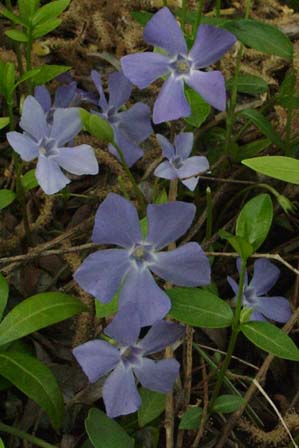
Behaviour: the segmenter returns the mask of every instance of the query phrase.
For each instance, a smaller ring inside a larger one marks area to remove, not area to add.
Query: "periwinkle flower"
[[[165,75],[169,75],[162,88],[154,105],[153,118],[155,124],[188,116],[192,113],[184,93],[184,82],[202,96],[205,101],[217,109],[224,111],[226,106],[226,95],[224,78],[220,71],[211,71],[205,72],[201,69],[216,62],[235,43],[236,39],[230,32],[208,25],[200,25],[193,47],[189,53],[183,33],[176,20],[167,7],[164,7],[153,16],[144,29],[144,39],[148,44],[164,49],[167,54],[154,53],[150,52],[140,53],[124,56],[121,60],[122,69],[126,77],[134,84],[143,89],[157,79]]]
[[[173,284],[181,286],[193,287],[206,285],[210,284],[210,266],[207,258],[198,243],[191,242],[171,251],[160,251],[170,243],[175,241],[187,231],[193,220],[196,208],[193,204],[176,201],[159,205],[150,204],[147,208],[147,222],[148,226],[147,237],[143,239],[136,209],[131,202],[116,194],[110,193],[100,206],[96,214],[92,238],[93,242],[101,244],[113,244],[121,247],[121,249],[109,249],[98,251],[88,256],[76,272],[74,278],[83,289],[104,303],[110,302],[119,289],[119,303],[120,309],[128,302],[134,303],[139,313],[142,326],[150,325],[165,316],[170,308],[170,301],[167,295],[156,283],[151,272]]]
[[[151,125],[150,114],[150,107],[140,102],[136,103],[128,110],[121,111],[121,107],[128,101],[132,91],[132,85],[126,77],[121,72],[115,72],[109,75],[108,80],[109,100],[107,101],[102,85],[101,78],[98,72],[93,70],[91,74],[94,83],[98,91],[100,97],[98,103],[101,113],[94,111],[91,112],[96,113],[108,122],[113,129],[115,142],[123,153],[126,163],[130,167],[139,159],[143,156],[143,152],[139,145],[142,142],[153,132]],[[114,155],[119,158],[116,148],[110,143],[108,149]]]
[[[46,194],[53,194],[64,188],[70,181],[63,172],[62,169],[76,175],[90,174],[94,175],[98,173],[98,163],[91,147],[85,144],[74,147],[64,147],[65,144],[71,141],[78,134],[82,127],[79,112],[76,108],[62,109],[58,109],[54,111],[52,125],[47,121],[46,116],[39,102],[32,96],[28,96],[24,102],[20,125],[24,132],[21,133],[13,131],[6,134],[8,142],[15,151],[20,155],[23,160],[28,161],[38,158],[36,169],[36,177],[39,184]]]
[[[242,305],[245,307],[254,309],[249,320],[258,321],[273,320],[282,323],[287,322],[291,316],[292,312],[289,302],[286,298],[278,296],[267,296],[268,291],[275,285],[280,274],[280,270],[272,263],[266,259],[257,259],[254,264],[254,272],[251,280],[248,284],[248,277],[246,272],[242,300]],[[229,275],[227,279],[236,296],[238,292],[238,284]],[[240,261],[238,258],[237,263],[237,268],[240,273]]]
[[[103,376],[112,371],[105,381],[102,392],[107,414],[112,418],[134,412],[141,406],[141,399],[136,386],[135,375],[142,386],[151,390],[163,393],[170,392],[179,372],[179,363],[174,359],[167,359],[154,361],[147,356],[159,352],[176,341],[184,334],[184,327],[171,322],[159,321],[154,324],[142,340],[138,340],[141,327],[140,321],[134,304],[128,303],[116,316],[110,325],[104,330],[107,335],[115,339],[119,343],[116,347],[102,340],[92,340],[77,347],[72,351],[75,357],[92,384]]]
[[[171,180],[179,178],[185,186],[193,192],[199,180],[198,174],[207,171],[209,168],[209,163],[207,158],[203,156],[197,156],[189,157],[190,153],[191,153],[194,139],[193,133],[181,133],[176,135],[174,141],[174,146],[162,135],[158,134],[156,136],[162,148],[162,153],[168,160],[158,165],[154,172],[154,174],[158,177]],[[198,177],[190,177],[196,175]]]

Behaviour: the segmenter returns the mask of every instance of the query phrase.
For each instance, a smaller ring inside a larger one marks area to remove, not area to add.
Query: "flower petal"
[[[199,28],[197,34],[196,39],[192,48],[188,56],[195,62],[197,68],[202,68],[212,64],[219,60],[229,49],[236,41],[235,36],[231,33],[225,30],[208,25],[202,24]]]
[[[178,169],[178,173],[180,179],[181,178],[192,176],[207,171],[209,168],[209,164],[208,159],[204,156],[194,156],[184,160],[182,167]]]
[[[173,344],[180,338],[184,335],[185,327],[181,325],[172,322],[164,321],[158,321],[153,324],[144,338],[139,342],[138,346],[143,349],[145,355],[159,352],[164,349],[168,346]]]
[[[159,47],[167,51],[169,55],[186,54],[187,52],[187,47],[184,35],[176,19],[167,7],[164,7],[157,12],[150,20],[144,28],[144,40],[153,46]]]
[[[266,321],[267,319],[260,313],[254,310],[251,314],[250,317],[249,321]]]
[[[67,109],[56,109],[53,114],[53,124],[50,133],[50,137],[57,141],[57,146],[61,146],[60,147],[69,142],[79,133],[82,128],[82,122],[80,118],[79,108],[69,108]]]
[[[92,70],[91,75],[91,77],[95,85],[100,97],[98,103],[101,108],[105,111],[108,109],[108,104],[103,88],[100,75],[99,74],[96,70]]]
[[[154,175],[158,177],[166,179],[171,180],[178,178],[178,174],[176,169],[174,169],[170,162],[167,160],[158,165],[154,172]]]
[[[120,415],[126,415],[137,411],[141,404],[141,399],[137,390],[133,374],[130,368],[126,368],[121,362],[109,376],[105,382],[103,388],[103,399],[105,404],[107,415],[112,418],[114,418]]]
[[[106,334],[125,346],[131,346],[136,343],[137,339],[138,339],[141,327],[139,315],[136,309],[136,305],[129,302],[122,307],[118,312],[111,323],[106,327],[104,331]]]
[[[37,157],[39,153],[39,147],[35,141],[28,135],[19,133],[19,132],[12,131],[7,133],[6,137],[10,145],[21,157],[25,161],[30,161]]]
[[[175,136],[174,144],[175,148],[175,152],[177,156],[181,157],[182,159],[186,159],[190,154],[192,150],[194,140],[194,136],[192,132],[183,132]]]
[[[278,279],[280,274],[279,268],[268,260],[262,258],[255,261],[254,266],[254,273],[251,281],[250,282],[249,286],[255,289],[257,296],[261,296],[265,294],[274,286]]]
[[[227,280],[235,295],[237,295],[239,287],[237,282],[230,276],[227,276]]]
[[[120,354],[119,350],[112,345],[104,341],[98,340],[92,340],[80,345],[73,349],[73,354],[79,364],[91,383],[93,383],[106,374],[115,367],[120,360]]]
[[[226,107],[226,94],[224,77],[220,71],[202,72],[195,69],[192,74],[188,79],[186,77],[186,82],[188,85],[190,87],[200,94],[204,100],[218,110],[225,111]]]
[[[162,149],[162,155],[168,159],[172,159],[175,155],[175,151],[174,147],[170,142],[170,141],[160,134],[156,134],[156,137]]]
[[[156,101],[155,102],[153,112],[153,122],[156,124],[164,122],[178,119],[182,117],[186,117],[191,114],[191,110],[189,105],[184,94],[184,83],[182,79],[174,77],[173,75],[170,75],[163,85],[161,90]]]
[[[164,75],[170,70],[169,65],[169,58],[159,53],[146,52],[144,53],[137,53],[125,56],[121,58],[121,64],[123,72],[128,79],[135,85],[142,89],[148,86],[154,81],[163,75]]]
[[[50,94],[48,90],[45,86],[36,86],[34,90],[34,96],[35,98],[39,103],[43,109],[45,113],[49,112],[49,111],[51,107],[51,98]]]
[[[49,131],[44,112],[41,105],[39,103],[34,97],[29,95],[26,98],[24,102],[22,114],[20,122],[20,127],[25,131],[32,136],[38,141],[45,137],[49,135]]]
[[[120,307],[123,307],[126,303],[131,302],[135,304],[139,314],[141,326],[148,326],[161,319],[166,315],[170,308],[170,301],[167,295],[159,288],[148,269],[139,270],[132,268],[128,273],[124,280],[120,293],[119,300]]]
[[[77,84],[76,82],[73,82],[68,85],[64,86],[61,86],[56,89],[54,103],[54,107],[57,108],[65,108],[69,107],[76,94]]]
[[[257,302],[255,306],[255,310],[262,314],[267,318],[278,322],[283,323],[287,322],[291,318],[292,313],[289,301],[283,297],[260,297]]]
[[[140,102],[135,104],[129,109],[123,112],[116,114],[120,121],[119,126],[120,130],[126,133],[126,135],[136,143],[139,143],[145,140],[148,136],[152,134],[153,130],[151,124],[151,112],[149,106]]]
[[[123,73],[119,72],[114,72],[109,75],[108,79],[109,99],[109,106],[113,106],[117,108],[117,109],[128,101],[132,91],[132,85],[129,80],[125,77]]]
[[[120,149],[121,149],[125,160],[129,168],[134,165],[136,161],[143,157],[143,152],[141,148],[133,144],[129,141],[125,135],[118,130],[118,131],[114,133],[115,141]],[[108,147],[109,152],[115,156],[119,160],[121,159],[116,148],[111,144],[109,144]]]
[[[181,181],[190,191],[194,191],[199,181],[199,177],[193,177],[188,179],[182,180]]]
[[[144,387],[151,390],[163,393],[171,392],[176,379],[179,373],[180,365],[175,359],[166,359],[159,361],[154,361],[148,358],[143,358],[141,366],[134,367],[134,372],[142,385]]]
[[[167,281],[179,286],[185,286],[189,287],[202,286],[210,284],[211,278],[211,273],[210,264],[208,259],[202,250],[199,244],[194,242],[190,242],[174,250],[166,252],[160,252],[155,254],[156,259],[155,264],[151,265],[150,268],[155,274]]]
[[[81,288],[102,302],[105,303],[109,302],[114,296],[118,289],[125,274],[129,267],[128,254],[126,250],[120,249],[110,249],[106,250],[98,251],[87,257],[74,274],[74,278]]]
[[[142,238],[138,215],[136,209],[131,202],[121,196],[114,193],[109,193],[98,209],[95,218],[95,223],[92,236],[92,241],[96,243],[105,244],[114,244],[122,247],[129,248],[135,243],[140,242]]]
[[[60,166],[67,171],[73,174],[78,175],[88,174],[93,175],[98,174],[99,166],[93,150],[89,145],[84,144],[76,147],[58,148],[59,154],[54,158]]]
[[[70,181],[63,173],[59,166],[54,159],[46,157],[43,155],[39,155],[35,173],[38,182],[41,187],[46,194],[54,194],[63,189]]]
[[[195,215],[196,209],[194,204],[178,201],[175,201],[164,204],[151,204],[147,207],[148,229],[147,241],[153,244],[156,249],[161,249],[170,243],[175,241],[184,234],[191,225]]]

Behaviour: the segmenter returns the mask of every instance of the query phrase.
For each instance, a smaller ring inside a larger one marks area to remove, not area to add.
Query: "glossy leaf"
[[[218,232],[220,236],[220,237],[227,240],[238,254],[239,254],[241,258],[246,259],[254,252],[254,250],[251,244],[243,238],[239,236],[236,236],[222,229]]]
[[[32,169],[26,173],[21,177],[21,181],[24,189],[27,191],[29,191],[38,186],[38,183],[35,174],[35,169]]]
[[[165,407],[165,401],[166,397],[164,394],[152,391],[146,389],[140,388],[139,391],[142,400],[142,404],[138,411],[138,423],[140,427],[143,427],[155,419],[164,411]]]
[[[50,369],[34,357],[23,353],[13,352],[0,352],[0,374],[19,389],[26,395],[33,400],[47,413],[51,420],[54,428],[59,429],[63,417],[64,409],[63,398],[55,378]]]
[[[199,128],[205,121],[208,117],[211,111],[210,105],[206,103],[200,95],[192,89],[186,88],[185,91],[186,96],[191,108],[191,115],[184,120],[189,124],[194,127]]]
[[[34,28],[33,35],[33,39],[37,39],[49,33],[55,29],[60,25],[62,21],[61,19],[55,19],[57,18],[53,19],[50,19],[38,25]]]
[[[96,299],[95,303],[96,315],[99,319],[100,318],[108,317],[116,313],[118,309],[118,298],[119,294],[115,294],[114,298],[108,303],[105,304]]]
[[[33,17],[32,22],[34,26],[49,20],[49,18],[55,18],[59,15],[67,8],[70,3],[70,0],[55,0],[57,1],[52,1],[38,9],[38,10]]]
[[[179,425],[179,429],[183,429],[185,430],[198,428],[200,424],[200,420],[202,416],[203,411],[201,407],[190,407],[182,416]]]
[[[249,322],[241,325],[241,331],[253,344],[265,351],[281,358],[295,361],[299,361],[299,351],[292,339],[285,333],[274,325],[267,322]]]
[[[240,408],[245,402],[244,398],[236,395],[231,395],[227,394],[229,395],[224,395],[218,396],[214,403],[213,410],[215,412],[224,414],[234,412]]]
[[[221,26],[234,34],[240,42],[251,48],[255,49],[264,53],[279,56],[283,58],[291,60],[293,56],[293,47],[291,42],[285,34],[276,27],[263,22],[247,19],[228,21]]]
[[[170,312],[170,316],[186,324],[197,327],[218,328],[228,327],[232,323],[233,314],[231,308],[227,303],[215,295],[205,289],[193,288],[173,288],[166,291],[168,295],[171,299],[172,305]]]
[[[236,227],[236,235],[250,243],[254,251],[255,251],[259,248],[266,238],[271,227],[273,216],[273,207],[271,198],[269,194],[261,194],[248,201],[242,209],[238,217]]]
[[[7,282],[4,276],[0,273],[0,320],[1,320],[6,307],[9,293],[9,287]]]
[[[18,42],[28,42],[28,36],[23,32],[15,29],[11,29],[6,31],[5,30],[5,34],[11,39]]]
[[[98,409],[92,408],[89,412],[87,417],[85,421],[85,428],[90,440],[95,448],[134,448],[134,441],[116,421],[107,417],[105,413]]]
[[[69,66],[49,65],[44,64],[40,69],[39,73],[32,79],[32,82],[34,86],[45,84],[53,79],[69,70],[70,68]]]
[[[246,166],[254,170],[259,173],[287,182],[294,184],[299,185],[299,160],[293,158],[281,156],[264,156],[255,158],[243,160],[242,163]]]
[[[16,194],[12,191],[7,189],[3,189],[1,190],[0,191],[0,209],[2,209],[6,207],[12,203],[15,199],[16,198]]]
[[[247,109],[239,113],[243,116],[249,119],[267,138],[271,140],[271,142],[278,146],[278,147],[283,148],[284,144],[279,135],[274,129],[272,125],[264,115],[260,112],[256,110],[252,109]]]
[[[58,292],[49,292],[35,295],[23,301],[10,311],[3,320],[0,325],[0,345],[6,344],[27,335],[40,329],[64,320],[72,316],[85,310],[84,306],[77,298]]]
[[[0,130],[6,127],[9,123],[10,122],[9,117],[1,117],[0,120]]]

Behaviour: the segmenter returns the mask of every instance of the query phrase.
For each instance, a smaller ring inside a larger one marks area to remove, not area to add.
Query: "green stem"
[[[181,27],[184,33],[186,20],[187,12],[187,0],[182,0],[182,6],[181,23]]]
[[[251,8],[251,0],[246,0],[245,11],[245,19],[248,19],[250,14]]]
[[[167,0],[163,0],[163,6],[166,7],[168,6],[168,4]]]
[[[137,184],[135,179],[130,170],[125,160],[123,153],[119,147],[117,146],[115,142],[113,144],[115,147],[121,160],[122,166],[124,170],[132,184],[136,197],[139,203],[141,209],[144,214],[145,214],[146,208],[146,199],[144,195],[141,191]]]
[[[242,298],[244,286],[244,282],[246,270],[246,260],[241,259],[241,264],[239,284],[236,307],[233,320],[231,337],[229,343],[226,355],[220,371],[218,377],[215,387],[213,391],[209,405],[209,411],[212,412],[215,401],[218,396],[222,386],[225,376],[227,370],[230,364],[236,343],[237,338],[239,331],[239,326],[240,318],[242,303]]]
[[[26,71],[32,70],[31,69],[31,62],[32,44],[32,30],[30,27],[28,30],[28,40],[26,44],[26,50],[25,54],[26,60]]]
[[[212,198],[211,191],[210,187],[207,187],[206,191],[207,211],[206,230],[206,239],[208,240],[211,238],[212,234],[213,221],[212,216]]]
[[[7,425],[1,422],[0,423],[0,431],[10,434],[27,441],[42,448],[58,448],[54,445],[50,444],[39,438],[31,435],[12,426]]]
[[[220,17],[221,7],[221,0],[216,0],[215,10],[215,14],[217,18]]]
[[[204,0],[198,0],[198,2],[197,13],[195,22],[193,30],[193,38],[197,37],[196,36],[197,31],[199,26],[201,22],[202,14],[203,10],[203,6]]]
[[[292,123],[293,107],[291,106],[289,106],[287,110],[287,119],[285,132],[286,136],[285,139],[285,155],[291,157],[293,156],[291,149],[291,141]]]

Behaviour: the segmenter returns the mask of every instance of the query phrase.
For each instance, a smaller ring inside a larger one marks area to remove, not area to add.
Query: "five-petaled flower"
[[[196,209],[193,204],[177,201],[159,205],[150,204],[147,208],[147,224],[148,228],[147,237],[143,238],[137,212],[132,203],[117,194],[110,193],[100,206],[96,214],[95,223],[92,236],[92,241],[100,244],[111,244],[121,246],[123,249],[110,249],[102,250],[88,256],[76,272],[74,278],[83,289],[104,303],[110,302],[119,289],[119,302],[120,308],[129,302],[134,303],[138,311],[142,326],[150,325],[157,320],[162,319],[170,309],[170,301],[167,295],[156,283],[151,273],[152,272],[170,283],[181,286],[193,287],[206,285],[210,284],[210,267],[208,259],[198,243],[191,242],[171,251],[160,251],[185,233],[192,223]]]
[[[184,334],[184,327],[175,323],[163,321],[158,321],[152,326],[143,339],[138,341],[141,325],[135,305],[128,302],[119,312],[110,325],[106,326],[105,333],[116,340],[120,344],[116,347],[102,340],[92,340],[77,347],[72,351],[75,357],[92,384],[112,370],[105,382],[103,388],[103,398],[108,416],[115,417],[135,412],[141,406],[141,400],[136,386],[134,374],[142,386],[151,390],[164,393],[170,392],[179,372],[179,363],[174,359],[167,359],[154,361],[147,356],[159,352],[176,341]]]
[[[99,95],[98,105],[101,109],[101,113],[93,111],[106,120],[110,124],[113,129],[115,142],[123,153],[126,163],[130,167],[139,159],[143,156],[143,152],[139,145],[142,142],[153,132],[151,125],[150,114],[150,108],[146,104],[139,102],[134,104],[129,110],[119,111],[121,107],[128,101],[132,91],[132,85],[126,77],[121,72],[115,72],[109,75],[108,80],[109,100],[107,101],[102,85],[101,78],[97,71],[93,70],[91,74],[94,83],[98,91]],[[117,157],[119,157],[117,150],[111,143],[108,148],[111,153]]]
[[[144,30],[144,39],[148,44],[164,49],[168,54],[147,52],[134,54],[125,56],[121,59],[122,69],[126,77],[134,84],[143,89],[161,76],[169,75],[162,88],[154,105],[153,118],[154,124],[191,115],[191,110],[184,94],[184,82],[198,93],[210,104],[217,109],[224,111],[226,106],[226,95],[224,78],[220,71],[211,71],[205,72],[200,69],[214,63],[235,43],[236,39],[230,32],[208,25],[200,25],[194,44],[189,53],[183,33],[176,20],[167,7],[164,7],[155,14],[147,24]]]
[[[90,174],[94,175],[98,173],[98,163],[94,154],[93,150],[89,145],[83,144],[76,147],[63,147],[69,142],[78,134],[82,127],[79,112],[77,108],[62,109],[58,109],[53,112],[53,121],[51,125],[47,120],[47,117],[38,101],[32,96],[28,96],[24,103],[20,124],[20,127],[25,131],[21,133],[13,131],[7,133],[7,140],[14,150],[20,155],[23,160],[28,161],[38,158],[36,169],[36,177],[39,184],[46,194],[53,194],[64,188],[70,181],[63,172],[62,169],[76,175]]]
[[[273,320],[282,323],[287,322],[292,314],[289,302],[286,298],[278,296],[265,296],[268,292],[275,284],[280,274],[280,270],[272,263],[266,259],[258,259],[254,264],[254,272],[251,280],[248,284],[248,277],[246,272],[242,300],[242,305],[253,310],[249,320],[256,321]],[[238,292],[238,284],[229,275],[227,279],[236,296]],[[240,258],[237,261],[237,268],[240,273]]]
[[[193,142],[194,138],[193,133],[181,133],[175,136],[174,145],[173,145],[162,135],[158,134],[156,135],[162,149],[162,155],[168,159],[168,161],[164,161],[158,165],[154,172],[155,176],[171,180],[179,178],[185,186],[193,192],[199,180],[198,174],[207,171],[209,168],[209,163],[207,158],[203,156],[197,156],[189,157],[192,150]],[[190,177],[196,175],[198,177]]]

